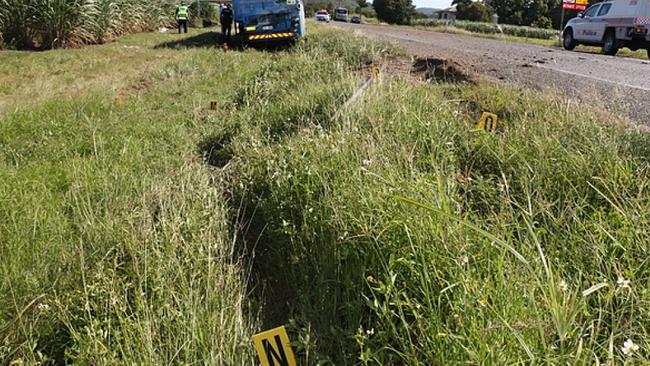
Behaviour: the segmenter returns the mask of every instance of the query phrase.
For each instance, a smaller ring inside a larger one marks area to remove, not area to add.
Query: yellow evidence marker
[[[257,352],[262,366],[297,366],[297,365],[285,327],[281,326],[252,336],[252,340]]]
[[[380,68],[378,66],[374,66],[372,69],[372,75],[374,79],[378,79],[380,75]]]
[[[482,116],[481,117],[476,125],[476,129],[481,129],[488,132],[493,132],[496,130],[497,126],[498,117],[494,114],[489,112],[483,112]]]

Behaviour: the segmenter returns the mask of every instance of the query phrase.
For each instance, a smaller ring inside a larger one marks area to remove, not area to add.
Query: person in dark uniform
[[[181,33],[182,28],[186,34],[188,32],[188,28],[189,8],[186,2],[185,1],[181,1],[180,5],[177,7],[176,12],[176,18],[178,22],[178,29],[180,35]]]
[[[220,15],[220,19],[222,30],[222,35],[225,40],[229,39],[231,35],[231,31],[233,19],[234,18],[231,4],[227,4],[225,8],[223,8]]]

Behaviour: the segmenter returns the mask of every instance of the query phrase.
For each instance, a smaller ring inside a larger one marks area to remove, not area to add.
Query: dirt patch
[[[147,79],[143,77],[141,77],[134,83],[130,86],[131,89],[137,92],[145,91],[151,87],[152,83],[152,81]]]
[[[407,79],[412,82],[421,83],[475,83],[475,77],[467,69],[457,62],[448,59],[432,57],[422,57],[415,56],[411,57],[401,57],[384,60],[378,65],[373,64],[362,67],[361,71],[363,75],[371,76],[373,67],[377,66],[381,68],[381,72],[388,75]]]
[[[425,80],[429,82],[440,83],[469,83],[473,81],[469,74],[464,71],[461,65],[451,60],[439,58],[430,58],[416,58],[413,63],[411,70],[411,75],[419,75]]]

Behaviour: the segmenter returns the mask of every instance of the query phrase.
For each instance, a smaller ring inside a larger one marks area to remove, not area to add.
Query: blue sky
[[[445,8],[450,6],[451,0],[413,0],[414,5],[417,7],[422,7],[441,8]]]

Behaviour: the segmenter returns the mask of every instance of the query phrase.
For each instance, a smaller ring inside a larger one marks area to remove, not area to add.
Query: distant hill
[[[416,12],[418,12],[429,16],[434,14],[436,12],[441,10],[443,9],[434,8],[423,7],[419,8],[416,8]]]

